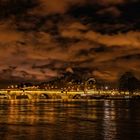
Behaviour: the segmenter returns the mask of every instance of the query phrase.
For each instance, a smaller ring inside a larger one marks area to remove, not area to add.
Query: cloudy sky
[[[137,77],[140,78],[140,11],[140,0],[0,0],[0,76],[0,82],[11,81],[44,81],[59,76],[68,71],[72,73],[75,73],[93,76],[97,78],[112,82],[116,81],[119,76],[126,71],[133,71]]]

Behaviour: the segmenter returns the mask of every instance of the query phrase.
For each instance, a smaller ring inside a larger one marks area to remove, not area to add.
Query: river
[[[69,101],[55,100],[0,100],[0,140],[140,140],[140,100],[91,100],[87,101],[83,100],[73,100]]]

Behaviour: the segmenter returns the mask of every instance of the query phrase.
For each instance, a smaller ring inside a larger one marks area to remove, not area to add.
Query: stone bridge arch
[[[75,94],[73,97],[73,99],[81,99],[81,95],[79,94]]]
[[[39,96],[40,99],[51,99],[51,96],[47,93],[41,93]]]

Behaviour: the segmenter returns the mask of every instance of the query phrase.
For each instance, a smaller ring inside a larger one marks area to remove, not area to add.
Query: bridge
[[[100,96],[116,96],[129,95],[129,92],[118,92],[116,89],[115,91],[109,90],[86,90],[86,92],[84,91],[70,91],[54,90],[38,90],[40,89],[36,90],[12,90],[14,89],[8,90],[10,89],[6,90],[2,90],[1,88],[0,93],[0,99],[78,99],[91,97],[95,96],[93,97]],[[135,95],[139,95],[140,97],[140,93],[138,92],[139,93],[135,93]]]
[[[83,93],[84,95],[84,91],[72,91],[66,92],[68,91],[54,90],[0,90],[0,98],[13,99],[58,99],[67,98],[72,99],[79,98]]]

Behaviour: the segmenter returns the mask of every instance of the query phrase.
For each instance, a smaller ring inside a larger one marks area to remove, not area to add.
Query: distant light
[[[108,90],[108,86],[105,86],[105,89]]]

